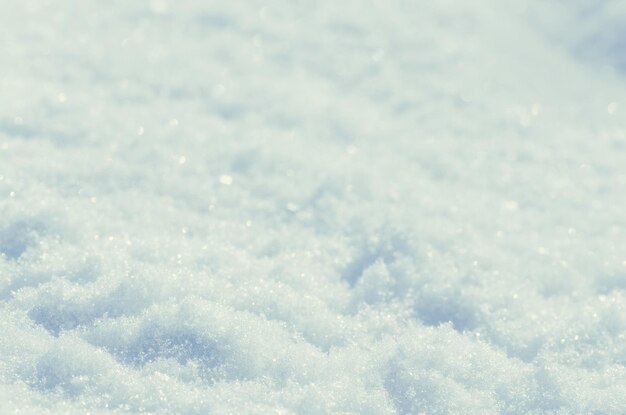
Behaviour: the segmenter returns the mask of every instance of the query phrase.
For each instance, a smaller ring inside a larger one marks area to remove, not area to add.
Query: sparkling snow
[[[365,414],[626,413],[626,3],[622,1],[367,1],[25,0],[3,0],[0,9],[0,413]]]

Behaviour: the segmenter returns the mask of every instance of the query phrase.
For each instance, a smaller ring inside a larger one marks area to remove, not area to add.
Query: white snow
[[[626,9],[624,1],[361,1],[29,0],[4,0],[0,10],[0,413],[369,414],[626,413]]]

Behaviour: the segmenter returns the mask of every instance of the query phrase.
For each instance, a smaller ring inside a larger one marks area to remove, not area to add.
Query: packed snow
[[[231,414],[626,414],[626,2],[619,1],[373,1],[1,0],[0,13],[0,413],[98,414],[129,413]]]

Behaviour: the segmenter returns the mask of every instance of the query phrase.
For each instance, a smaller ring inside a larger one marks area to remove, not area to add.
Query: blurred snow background
[[[0,13],[0,413],[250,413],[267,414],[626,413],[626,7],[624,1],[307,1],[95,1],[1,0]]]

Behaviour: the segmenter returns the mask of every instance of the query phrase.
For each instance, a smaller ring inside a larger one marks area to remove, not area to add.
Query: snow
[[[626,60],[626,9],[620,0],[535,2],[371,1],[93,1],[0,1],[0,413],[217,413],[279,414],[626,413]]]

